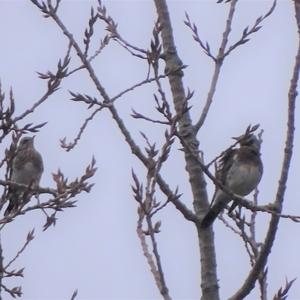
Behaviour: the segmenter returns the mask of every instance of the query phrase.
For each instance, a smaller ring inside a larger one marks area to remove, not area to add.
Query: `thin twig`
[[[249,37],[253,34],[259,31],[262,27],[261,23],[273,13],[275,9],[277,2],[277,0],[274,0],[272,5],[265,15],[261,16],[258,18],[256,20],[253,26],[249,29],[249,26],[246,27],[243,31],[242,36],[239,41],[238,41],[228,48],[224,54],[224,57],[227,56],[235,49],[239,46],[240,46],[246,43],[250,40]]]
[[[70,300],[75,300],[75,298],[76,298],[78,294],[78,290],[76,289],[73,293]]]
[[[13,258],[8,262],[4,268],[5,269],[6,269],[13,264],[13,263],[24,251],[28,245],[34,238],[34,229],[30,231],[27,235],[26,240],[23,246],[22,247],[17,253],[14,258]]]
[[[231,31],[231,28],[234,14],[236,5],[238,0],[232,0],[230,3],[230,7],[227,20],[225,29],[219,50],[215,62],[214,72],[212,78],[211,84],[207,97],[206,102],[199,119],[194,126],[195,132],[198,132],[204,123],[208,113],[213,100],[220,74],[221,69],[224,59],[224,55],[226,46],[228,42],[229,35]]]
[[[151,217],[147,216],[146,216],[148,227],[149,225],[150,236],[153,249],[153,251],[156,261],[157,269],[160,276],[160,279],[161,287],[160,291],[165,300],[171,300],[171,298],[169,295],[168,287],[167,286],[164,277],[160,256],[158,251],[157,244],[156,240],[155,235],[152,224]]]
[[[116,96],[112,97],[110,101],[113,102],[127,93],[134,90],[135,89],[146,84],[151,83],[157,80],[157,78],[155,77],[151,78],[149,78],[137,83],[130,87],[124,90],[118,94]],[[157,77],[160,79],[165,78],[170,74],[164,74]]]
[[[69,56],[70,58],[71,44],[72,43],[69,43],[66,54],[62,61],[63,61],[63,65],[59,60],[57,72],[54,76],[52,73],[50,78],[49,73],[47,75],[41,74],[40,73],[40,77],[44,79],[48,79],[48,88],[44,95],[28,109],[20,115],[14,118],[13,121],[15,123],[18,121],[23,119],[28,115],[34,112],[37,107],[38,107],[50,97],[53,93],[57,91],[62,80],[67,72],[67,67],[70,61]]]
[[[144,217],[143,215],[139,215],[139,217],[137,225],[137,234],[141,244],[144,256],[145,256],[150,267],[150,269],[152,273],[155,280],[155,282],[159,290],[161,290],[162,289],[160,280],[158,272],[153,258],[150,252],[147,244],[145,235],[142,228],[142,224]]]
[[[90,121],[92,121],[98,112],[100,112],[103,108],[103,106],[102,106],[98,108],[90,115],[90,116],[86,118],[84,122],[80,128],[78,133],[76,137],[74,139],[72,143],[70,143],[66,144],[66,140],[65,138],[61,140],[61,147],[65,149],[68,151],[72,150],[77,144],[81,138],[81,136],[82,136]]]

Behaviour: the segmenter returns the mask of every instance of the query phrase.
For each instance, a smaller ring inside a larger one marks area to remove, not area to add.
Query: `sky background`
[[[61,89],[23,122],[49,122],[36,137],[36,147],[43,156],[45,169],[41,182],[42,187],[55,187],[51,174],[59,168],[71,179],[81,175],[94,154],[97,161],[98,171],[92,182],[96,183],[91,193],[80,195],[76,208],[66,210],[58,215],[57,225],[42,233],[44,215],[39,211],[33,211],[6,226],[2,233],[3,255],[8,260],[16,254],[31,229],[36,228],[36,238],[13,266],[17,269],[25,267],[24,278],[6,280],[8,286],[22,285],[24,295],[21,299],[69,299],[75,288],[79,290],[77,299],[156,299],[160,297],[144,257],[136,234],[137,206],[131,191],[131,168],[135,171],[143,182],[145,171],[126,145],[108,111],[101,112],[89,126],[77,147],[69,153],[60,148],[59,139],[66,137],[69,142],[75,137],[83,121],[90,113],[84,105],[71,102],[68,90],[98,96],[87,74],[83,71],[64,81]],[[234,51],[225,61],[213,104],[206,122],[198,136],[207,163],[232,143],[231,137],[240,135],[248,125],[260,123],[264,130],[262,152],[264,175],[259,187],[261,205],[274,201],[282,162],[286,125],[288,90],[298,41],[292,1],[280,0],[272,16],[264,22],[264,27],[252,37],[250,42]],[[46,83],[39,79],[36,72],[54,71],[59,58],[64,57],[68,42],[52,20],[43,18],[39,10],[27,0],[0,0],[0,78],[6,94],[13,88],[18,114],[27,109],[42,96],[46,89]],[[213,64],[193,40],[191,33],[183,23],[185,11],[197,25],[200,36],[210,44],[213,54],[218,50],[229,6],[209,0],[189,1],[169,1],[168,2],[178,53],[187,67],[184,72],[184,86],[196,92],[191,100],[193,120],[197,120],[203,107],[211,80]],[[162,231],[157,237],[167,284],[173,299],[199,299],[200,294],[198,242],[194,226],[186,221],[174,206],[170,205],[155,218],[162,221]],[[126,88],[146,78],[147,64],[131,56],[113,41],[93,63],[100,81],[110,96],[114,96]],[[249,271],[249,261],[241,241],[220,222],[216,220],[215,231],[219,282],[221,299],[226,299],[238,289]],[[269,261],[268,288],[270,300],[286,279],[300,278],[299,254],[300,250],[299,225],[282,219]],[[156,19],[153,1],[110,1],[103,1],[109,13],[118,24],[119,33],[129,42],[141,48],[149,48],[153,25]],[[165,132],[162,127],[130,118],[132,108],[139,112],[156,117],[153,98],[154,86],[150,84],[128,94],[117,102],[119,112],[139,144],[144,144],[139,132],[144,132],[160,146]],[[91,6],[97,1],[64,0],[58,14],[81,45]],[[268,10],[273,2],[261,0],[243,0],[238,3],[229,44],[237,40],[246,26],[253,24],[256,19]],[[172,188],[178,186],[185,204],[191,208],[191,194],[182,154],[177,149],[181,146],[177,143],[169,161],[163,169],[163,174]],[[299,167],[300,141],[297,133],[283,212],[300,216]],[[259,214],[257,236],[263,238],[270,216]],[[100,39],[104,37],[104,27],[100,25],[96,31],[92,50],[96,49]],[[298,279],[291,290],[289,299],[300,299],[300,283]],[[209,196],[213,195],[214,185],[207,179]],[[78,66],[78,61],[73,55],[72,67]],[[246,299],[258,299],[257,291]],[[2,153],[10,140],[0,145]],[[299,126],[299,118],[296,118],[296,130]]]

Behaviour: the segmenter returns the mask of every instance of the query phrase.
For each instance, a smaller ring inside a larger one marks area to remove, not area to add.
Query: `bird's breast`
[[[36,178],[37,170],[35,166],[32,162],[28,162],[24,164],[21,169],[15,170],[17,169],[13,169],[11,180],[15,182],[28,185],[36,181]]]
[[[260,181],[262,176],[261,171],[259,167],[251,164],[242,164],[239,166],[233,166],[228,175],[227,181],[226,184],[234,193],[242,196],[246,196],[247,195],[254,190]]]

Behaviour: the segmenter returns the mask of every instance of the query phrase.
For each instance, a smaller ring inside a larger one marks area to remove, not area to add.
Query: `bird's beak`
[[[239,141],[244,138],[245,135],[244,134],[237,137],[233,137],[231,138],[237,141]]]

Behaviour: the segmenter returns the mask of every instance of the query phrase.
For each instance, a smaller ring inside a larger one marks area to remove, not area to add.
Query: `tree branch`
[[[215,66],[213,75],[210,88],[207,97],[206,102],[199,119],[196,123],[194,127],[195,130],[197,133],[204,123],[212,103],[218,81],[220,74],[221,68],[223,64],[224,58],[225,49],[228,42],[229,35],[231,31],[231,28],[234,14],[236,5],[238,0],[232,0],[230,3],[230,7],[227,20],[225,29],[219,50],[218,54],[215,60]]]
[[[293,146],[295,126],[295,107],[297,94],[297,88],[299,76],[300,62],[300,5],[299,1],[294,1],[295,9],[295,13],[298,29],[298,48],[292,77],[288,95],[288,115],[286,139],[284,151],[284,155],[281,173],[279,181],[279,185],[277,191],[275,203],[280,214],[282,209],[288,176],[293,150]],[[249,273],[244,283],[241,287],[229,300],[235,300],[244,299],[254,287],[256,281],[259,275],[265,266],[276,236],[279,221],[280,217],[276,215],[272,215],[267,234],[255,265]]]
[[[179,67],[183,65],[177,53],[174,41],[171,23],[167,5],[165,0],[154,0],[161,28],[161,35],[162,39],[167,72],[174,70],[168,77],[170,85],[176,112],[180,118],[178,122],[179,126],[179,134],[184,139],[185,143],[193,149],[192,155],[183,144],[186,165],[186,169],[188,173],[193,195],[193,204],[197,217],[201,217],[208,208],[208,198],[206,190],[206,184],[201,167],[197,160],[193,154],[198,155],[199,151],[198,149],[199,143],[196,138],[195,133],[188,110],[183,114],[185,108],[186,100],[185,92],[182,80],[183,73]],[[216,272],[216,263],[213,233],[211,228],[206,231],[201,230],[200,226],[197,226],[198,235],[201,258],[201,276],[202,300],[219,300],[218,287],[218,282]],[[180,71],[175,72],[176,69]]]

